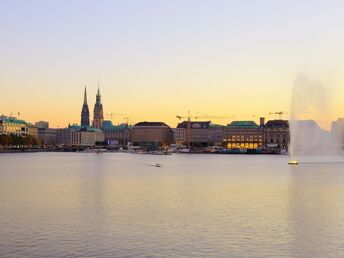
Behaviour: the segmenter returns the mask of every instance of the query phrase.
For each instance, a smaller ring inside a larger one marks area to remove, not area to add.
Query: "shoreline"
[[[213,152],[201,151],[179,152],[137,152],[118,150],[110,150],[100,149],[102,150],[93,149],[88,152],[87,149],[80,150],[82,149],[25,149],[1,149],[0,154],[13,153],[40,153],[49,152],[62,153],[60,152],[67,153],[93,153],[97,154],[110,153],[125,153],[132,154],[151,155],[155,155],[166,156],[174,154],[198,154],[221,155],[279,155],[277,156],[284,155],[289,155],[288,153],[284,153],[252,152]]]

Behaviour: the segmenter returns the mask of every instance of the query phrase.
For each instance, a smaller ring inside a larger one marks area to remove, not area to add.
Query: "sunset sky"
[[[328,118],[344,117],[344,1],[288,0],[241,0],[205,1],[195,0],[153,1],[139,0],[118,1],[54,0],[30,1],[0,0],[0,87],[1,93],[0,114],[21,113],[20,118],[33,122],[40,120],[49,121],[51,125],[63,127],[69,123],[79,123],[85,85],[87,85],[89,106],[92,113],[99,77],[104,113],[128,114],[131,124],[142,120],[153,121],[164,121],[173,127],[177,123],[176,114],[186,115],[188,110],[197,115],[204,114],[227,117],[227,119],[211,119],[217,123],[225,124],[235,119],[257,119],[261,116],[277,119],[268,112],[281,111],[290,112],[291,93],[295,79],[300,73],[322,83],[329,91],[333,113]],[[124,122],[123,116],[116,116],[114,122]]]

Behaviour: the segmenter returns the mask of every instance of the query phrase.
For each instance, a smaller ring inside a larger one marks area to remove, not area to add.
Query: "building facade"
[[[156,143],[161,146],[171,145],[170,144],[173,137],[171,128],[166,124],[162,122],[150,122],[144,121],[146,122],[140,122],[136,124],[132,127],[131,134],[131,139],[134,144],[147,143]]]
[[[57,142],[56,137],[57,133],[57,129],[51,128],[38,128],[38,139],[40,140],[42,144],[47,145],[56,145]]]
[[[19,136],[24,136],[28,135],[28,131],[29,131],[27,123],[23,120],[21,120],[11,117],[1,116],[0,119],[0,134],[14,135]]]
[[[28,134],[32,136],[37,139],[38,139],[38,127],[30,123],[27,123],[28,130]]]
[[[96,102],[94,107],[93,118],[93,122],[92,126],[95,128],[100,129],[103,127],[104,116],[103,111],[103,106],[101,102],[101,96],[100,91],[98,86],[98,91],[96,97]]]
[[[94,146],[98,143],[104,142],[104,134],[102,130],[90,127],[84,126],[72,125],[67,128],[59,129],[57,129],[56,138],[56,140],[57,144],[61,145],[70,146],[79,146],[90,147]]]
[[[38,121],[40,122],[36,122],[35,125],[37,128],[49,128],[49,122],[43,121]]]
[[[193,121],[187,122],[189,121],[183,121],[177,125],[175,136],[175,138],[176,144],[181,145],[205,145],[209,144],[210,140],[210,136],[209,134],[211,121]]]
[[[117,126],[113,125],[111,121],[104,121],[102,130],[104,133],[105,141],[110,145],[116,145],[125,146],[131,141],[130,132],[130,127],[126,124],[121,124]]]
[[[86,88],[85,86],[84,97],[84,102],[82,107],[81,116],[81,126],[90,126],[90,117],[89,110],[87,102],[87,93]]]
[[[215,124],[210,124],[209,129],[209,142],[212,144],[217,145],[221,145],[223,140],[224,130],[224,126]]]
[[[239,149],[256,150],[263,147],[264,126],[259,126],[253,121],[234,121],[223,128],[223,141],[228,149]]]
[[[287,120],[269,120],[264,126],[264,145],[266,148],[275,149],[282,150],[280,149],[288,150],[288,148],[290,141],[290,137],[289,124]]]

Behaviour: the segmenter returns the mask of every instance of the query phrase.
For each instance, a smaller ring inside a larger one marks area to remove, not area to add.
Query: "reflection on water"
[[[344,190],[343,163],[332,164],[287,166],[288,156],[182,155],[158,156],[123,154],[40,153],[36,154],[10,154],[0,155],[1,170],[0,175],[0,257],[27,256],[48,256],[52,257],[79,256],[116,257],[126,256],[203,256],[217,257],[221,256],[268,257],[344,257]],[[161,169],[148,164],[161,163]]]
[[[297,167],[291,167],[291,179],[290,202],[291,220],[293,228],[293,234],[295,238],[295,246],[296,254],[300,257],[343,257],[344,253],[344,194],[344,175],[344,165],[332,164],[323,164],[308,164]]]

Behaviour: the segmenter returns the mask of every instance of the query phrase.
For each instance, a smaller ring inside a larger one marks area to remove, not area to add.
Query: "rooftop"
[[[74,124],[73,125],[69,125],[68,127],[69,129],[73,129],[82,131],[93,132],[102,132],[102,130],[95,128],[94,128],[90,126],[82,126]]]
[[[2,121],[6,123],[10,123],[21,124],[27,124],[26,121],[18,119],[11,117],[6,117],[2,116],[1,118],[0,116],[0,121]]]
[[[252,128],[256,128],[259,126],[253,121],[234,121],[232,122],[226,126],[230,127],[239,127]]]
[[[215,124],[210,124],[209,127],[212,128],[223,128],[224,126],[223,125]]]
[[[287,120],[270,120],[266,123],[265,127],[270,128],[289,128],[289,124]]]
[[[140,122],[134,125],[134,127],[140,126],[143,127],[169,127],[168,125],[163,122],[151,122],[143,121],[145,122]]]
[[[191,128],[197,129],[197,128],[201,129],[199,128],[205,129],[209,128],[211,122],[209,121],[192,121],[190,122]],[[188,121],[184,121],[180,123],[177,126],[177,128],[188,128]]]
[[[119,132],[124,130],[128,128],[128,125],[127,124],[113,125],[114,124],[110,121],[109,120],[105,120],[103,123],[103,128],[101,129],[105,132],[114,132],[118,131]]]

